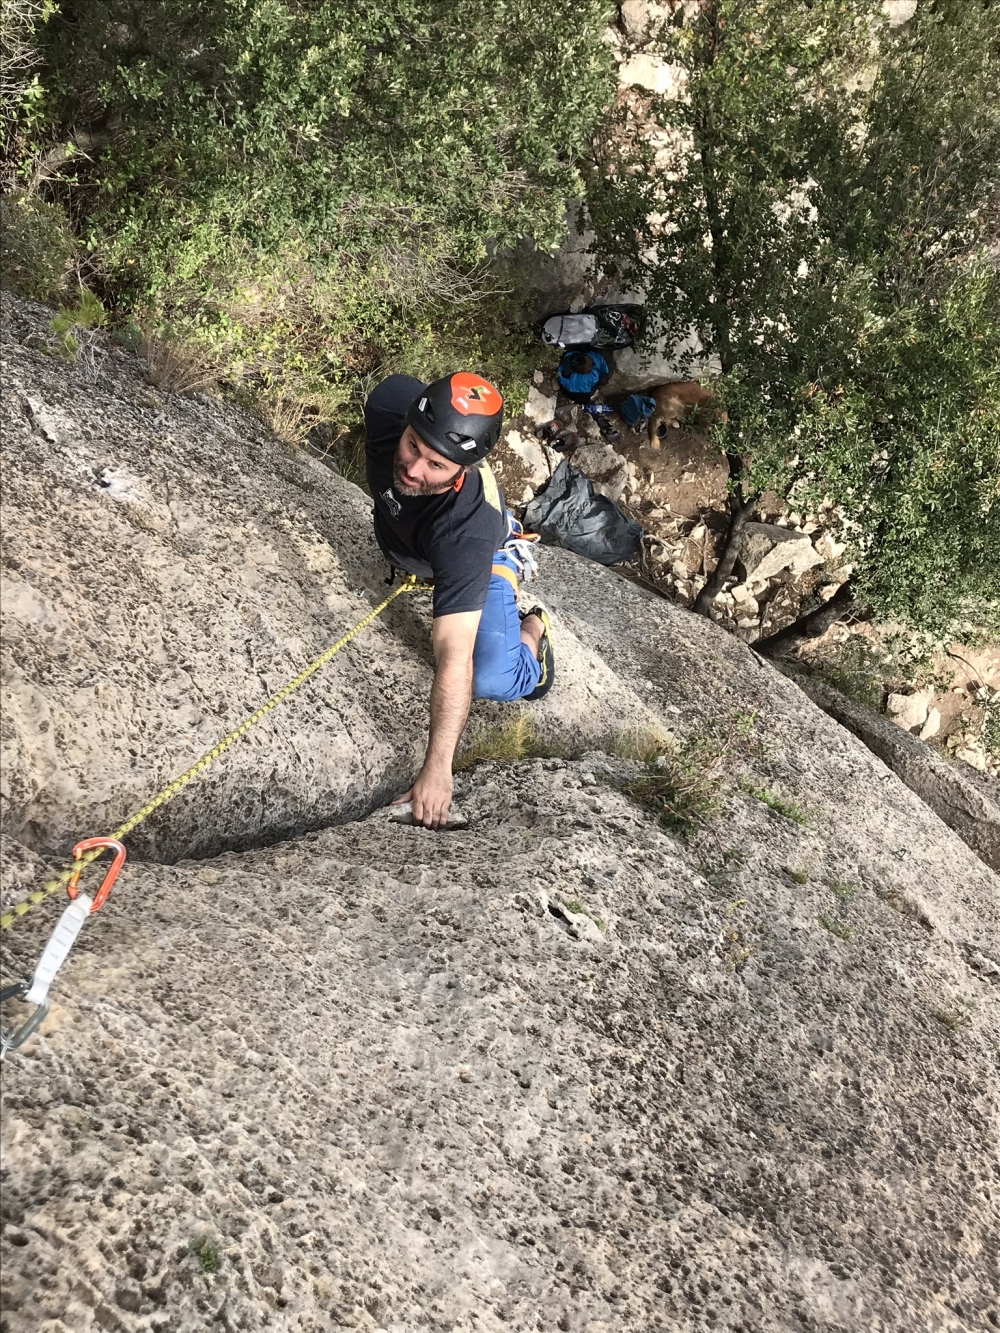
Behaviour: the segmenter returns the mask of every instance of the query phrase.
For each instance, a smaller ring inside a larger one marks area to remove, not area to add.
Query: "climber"
[[[413,822],[440,828],[447,820],[452,792],[452,761],[473,697],[504,701],[541,698],[552,685],[554,668],[548,615],[540,605],[521,613],[517,603],[519,575],[528,582],[536,566],[529,545],[507,508],[485,457],[499,440],[503,406],[500,392],[481,376],[459,371],[426,385],[411,376],[394,375],[379,383],[364,405],[367,480],[374,500],[375,537],[389,565],[433,582],[433,648],[436,665],[430,700],[429,737],[424,762],[410,790],[398,799],[412,802]]]

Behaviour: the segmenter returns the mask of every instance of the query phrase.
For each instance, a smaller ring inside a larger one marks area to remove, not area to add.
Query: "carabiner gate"
[[[93,837],[77,843],[73,850],[74,862],[79,862],[83,853],[98,847],[109,847],[115,849],[115,858],[93,900],[91,912],[96,912],[104,903],[126,859],[126,850],[122,843],[110,837]],[[71,900],[75,900],[79,892],[78,885],[80,876],[84,867],[80,865],[67,883],[67,893]]]

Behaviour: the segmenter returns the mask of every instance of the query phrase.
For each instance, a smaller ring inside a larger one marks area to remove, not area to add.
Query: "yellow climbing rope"
[[[282,687],[255,711],[116,829],[110,836],[115,840],[123,839],[151,814],[168,801],[273,709],[306,681],[359,633],[370,624],[402,593],[421,590],[423,586],[411,574],[376,607]],[[69,883],[74,875],[102,855],[104,847],[90,850],[70,867],[0,915],[0,930],[6,930],[33,907]]]

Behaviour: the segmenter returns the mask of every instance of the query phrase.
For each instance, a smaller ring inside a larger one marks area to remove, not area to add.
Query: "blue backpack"
[[[633,393],[624,399],[618,409],[618,414],[625,423],[633,430],[642,422],[651,417],[655,410],[656,404],[654,398],[638,393]]]
[[[597,351],[591,348],[584,351],[569,351],[561,358],[557,371],[557,381],[570,396],[586,396],[594,392],[600,383],[610,375],[610,368],[606,359]]]

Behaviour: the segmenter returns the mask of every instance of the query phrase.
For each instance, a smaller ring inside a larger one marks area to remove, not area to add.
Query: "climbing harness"
[[[125,861],[126,851],[121,840],[177,793],[315,673],[374,620],[401,594],[422,591],[427,587],[410,574],[385,599],[188,768],[113,831],[110,836],[85,839],[73,848],[73,865],[0,915],[0,930],[6,930],[30,910],[65,885],[70,901],[53,930],[31,979],[0,989],[0,1003],[16,998],[37,1006],[25,1023],[11,1034],[0,1030],[0,1060],[11,1050],[21,1046],[42,1022],[48,1010],[48,990],[59,968],[65,961],[87,917],[104,903]],[[109,848],[115,849],[115,858],[93,899],[78,888],[83,870]]]

